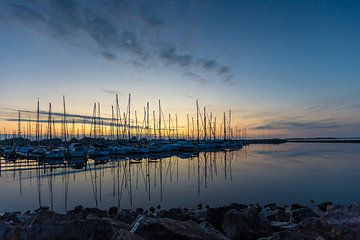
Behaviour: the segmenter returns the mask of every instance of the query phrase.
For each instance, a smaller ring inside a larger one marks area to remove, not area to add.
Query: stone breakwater
[[[255,205],[247,205],[235,203],[227,206],[213,208],[208,206],[199,205],[197,209],[177,208],[165,210],[159,206],[155,208],[130,210],[119,210],[115,207],[105,210],[94,208],[85,208],[79,205],[65,214],[61,214],[51,211],[45,206],[32,212],[28,211],[24,213],[17,212],[5,213],[0,216],[0,239],[4,240],[27,239],[31,240],[56,239],[107,239],[116,240],[125,239],[129,240],[154,239],[187,239],[192,240],[209,239],[273,240],[283,240],[287,239],[297,240],[308,239],[325,240],[329,239],[344,240],[360,239],[360,202],[347,205],[334,205],[330,202],[324,202],[310,207],[294,204],[290,206],[280,206],[274,203],[263,206]]]

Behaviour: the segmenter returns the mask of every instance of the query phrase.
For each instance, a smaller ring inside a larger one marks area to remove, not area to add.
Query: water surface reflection
[[[360,199],[360,191],[355,183],[360,180],[360,151],[357,144],[326,144],[288,143],[280,145],[250,145],[237,151],[201,153],[197,155],[160,156],[132,159],[98,159],[85,161],[81,159],[69,163],[55,162],[51,165],[25,160],[10,162],[1,159],[0,186],[0,211],[24,211],[46,205],[57,211],[63,212],[79,205],[106,208],[113,206],[124,208],[150,207],[160,205],[165,208],[181,206],[194,207],[199,203],[208,204],[212,206],[235,202],[258,203],[276,202],[283,203],[299,202],[308,203],[310,199],[319,201],[324,200],[346,203]]]

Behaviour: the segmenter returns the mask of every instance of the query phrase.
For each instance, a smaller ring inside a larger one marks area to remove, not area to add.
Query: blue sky
[[[187,113],[194,114],[196,100],[220,117],[223,111],[232,109],[235,123],[241,127],[246,127],[255,135],[266,133],[275,136],[360,136],[360,3],[356,1],[153,1],[78,0],[48,1],[15,1],[5,0],[0,3],[0,65],[0,110],[4,127],[10,114],[17,115],[10,109],[34,109],[37,97],[41,100],[43,110],[51,100],[56,111],[61,109],[61,98],[64,93],[69,101],[69,111],[84,114],[92,114],[92,103],[100,101],[104,107],[104,115],[110,114],[110,105],[114,103],[114,94],[119,92],[122,108],[126,105],[127,93],[133,93],[133,108],[141,112],[147,100],[152,107],[161,98],[165,112],[179,113],[180,119],[183,123]]]

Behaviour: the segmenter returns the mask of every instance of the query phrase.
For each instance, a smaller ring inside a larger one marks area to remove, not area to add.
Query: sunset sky
[[[101,102],[104,116],[111,116],[111,106],[115,100],[115,93],[119,93],[122,112],[126,107],[128,94],[132,93],[132,107],[142,114],[144,105],[149,101],[151,110],[157,110],[157,100],[161,99],[164,113],[179,114],[180,126],[185,124],[186,114],[195,115],[195,100],[220,119],[224,111],[232,110],[234,125],[247,128],[250,136],[266,134],[281,137],[327,136],[350,137],[360,136],[360,1],[263,1],[170,0],[166,1],[124,0],[78,0],[29,1],[1,0],[0,8],[0,126],[16,130],[16,123],[7,120],[17,117],[17,110],[35,110],[38,96],[41,103],[41,109],[46,110],[49,102],[53,103],[53,111],[62,111],[62,95],[66,95],[68,113],[91,115],[94,102]]]

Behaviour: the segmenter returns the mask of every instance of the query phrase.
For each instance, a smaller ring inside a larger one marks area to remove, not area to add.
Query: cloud
[[[15,16],[20,20],[24,22],[29,22],[27,21],[34,22],[32,21],[40,22],[44,22],[45,20],[43,16],[42,15],[31,8],[28,7],[24,5],[16,4],[11,4],[11,7]]]
[[[197,60],[197,64],[198,64],[204,68],[205,69],[209,70],[213,70],[218,68],[218,63],[216,61],[209,59],[204,59],[202,58]]]
[[[211,81],[206,79],[200,76],[200,75],[193,72],[186,72],[184,73],[183,74],[183,75],[191,79],[192,80],[201,84],[208,84],[213,82]]]
[[[323,119],[325,120],[313,121],[304,121],[300,122],[294,121],[290,121],[280,120],[272,121],[267,124],[259,126],[253,127],[254,130],[278,130],[282,129],[291,130],[299,130],[320,129],[330,129],[339,128],[340,126],[339,124],[335,122],[331,119]]]
[[[103,57],[108,60],[112,61],[116,59],[117,57],[113,54],[109,52],[103,51],[102,54]]]
[[[102,92],[107,93],[113,95],[117,94],[122,93],[121,91],[117,91],[112,89],[101,89]]]
[[[178,54],[175,47],[169,47],[167,48],[162,50],[159,55],[160,58],[165,60],[168,64],[173,64],[178,65],[182,67],[186,67],[191,65],[192,63],[192,59],[193,57],[189,55],[186,55]]]
[[[199,57],[194,54],[181,52],[175,47],[179,43],[172,41],[167,44],[162,44],[167,41],[164,29],[167,25],[165,21],[158,16],[157,12],[160,8],[166,10],[166,2],[152,2],[144,0],[133,1],[129,0],[78,1],[68,0],[54,0],[43,3],[21,0],[15,4],[10,0],[4,0],[0,5],[8,6],[10,11],[6,15],[10,20],[14,19],[32,29],[49,35],[57,40],[66,41],[72,44],[93,48],[85,41],[89,39],[96,43],[97,50],[104,59],[112,61],[118,57],[127,58],[125,62],[146,68],[159,60],[168,65],[177,66],[182,73],[190,71],[197,72],[198,77],[191,74],[183,74],[200,82],[207,82],[202,75],[212,74],[221,81],[228,83],[233,78],[230,67],[222,65],[215,59]]]

